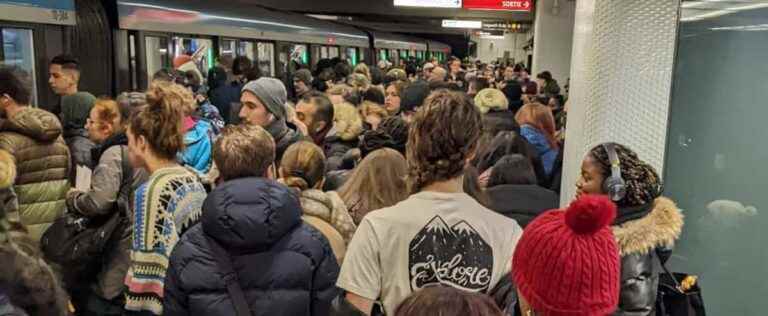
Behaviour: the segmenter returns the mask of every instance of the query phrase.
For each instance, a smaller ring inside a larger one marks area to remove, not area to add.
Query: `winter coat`
[[[530,143],[535,147],[541,159],[547,179],[548,180],[551,175],[556,160],[559,152],[559,150],[552,147],[544,134],[536,128],[529,125],[523,125],[521,128],[521,135]]]
[[[559,196],[554,192],[536,185],[521,185],[505,184],[491,187],[486,190],[491,203],[491,209],[499,213],[515,220],[523,228],[537,216],[545,211],[559,208]]]
[[[0,123],[0,148],[8,151],[15,159],[17,166],[17,175],[14,190],[18,198],[18,215],[9,216],[17,216],[35,241],[39,241],[42,234],[51,224],[54,220],[63,214],[66,194],[70,187],[68,175],[70,165],[69,150],[61,136],[62,132],[61,124],[56,116],[44,110],[30,107],[25,107],[12,118]]]
[[[631,210],[623,209],[619,211],[620,217],[612,228],[620,250],[621,260],[621,286],[619,306],[614,315],[621,316],[655,315],[655,304],[658,285],[658,273],[659,259],[654,250],[658,249],[671,248],[680,235],[683,227],[683,217],[681,212],[677,207],[674,202],[664,197],[659,197],[652,204],[646,207],[651,209],[648,213],[639,218],[631,217]],[[622,220],[621,216],[628,216],[628,220]]]
[[[276,119],[265,128],[268,133],[272,136],[275,142],[275,163],[279,165],[283,155],[289,146],[303,139],[305,137],[300,133],[293,129],[289,128],[285,120],[283,119]]]
[[[511,130],[515,131],[519,133],[520,127],[516,121],[514,112],[507,110],[501,110],[491,109],[490,111],[483,115],[483,126],[484,130],[495,131],[504,131]]]
[[[290,189],[274,181],[261,178],[243,178],[225,182],[209,194],[204,204],[202,222],[189,230],[177,244],[171,256],[169,269],[166,276],[163,307],[164,315],[235,315],[234,306],[225,286],[226,273],[219,266],[209,243],[214,240],[227,250],[238,280],[253,315],[328,315],[331,300],[339,294],[335,284],[338,275],[339,266],[326,239],[317,230],[302,222],[300,203]]]
[[[179,153],[180,157],[180,162],[184,165],[192,168],[199,173],[204,174],[208,172],[212,164],[213,129],[211,124],[207,120],[200,119],[195,121],[193,126],[185,133],[184,138],[185,148],[183,152]]]
[[[74,171],[75,167],[79,165],[88,167],[93,169],[91,152],[96,145],[89,139],[87,131],[84,129],[75,129],[64,132],[64,139],[71,153],[71,161],[73,168],[70,170]],[[71,178],[74,179],[74,172],[73,173]]]
[[[6,220],[10,222],[19,223],[20,219],[18,217],[18,199],[13,189],[13,185],[16,177],[16,166],[12,156],[6,150],[0,150],[0,221]],[[8,228],[6,222],[0,222],[0,233],[4,233]],[[8,215],[16,216],[13,218],[9,218]]]
[[[350,241],[356,229],[352,216],[350,215],[344,202],[336,192],[325,192],[315,189],[309,189],[300,192],[300,200],[304,215],[317,217],[330,224],[342,235],[346,244]]]
[[[75,211],[87,217],[93,217],[111,215],[115,212],[123,212],[127,218],[132,218],[130,204],[132,191],[142,182],[146,180],[146,173],[140,173],[129,165],[128,158],[128,140],[126,134],[118,134],[108,139],[102,144],[94,149],[93,154],[95,161],[92,177],[91,190],[87,192],[74,191],[66,196],[67,208],[71,211]],[[93,286],[93,290],[98,296],[110,301],[124,292],[124,279],[130,263],[129,251],[131,244],[131,236],[130,225],[126,225],[114,233],[120,236],[116,246],[110,248],[103,256],[101,271],[97,271],[96,282]]]
[[[336,191],[344,185],[351,175],[353,171],[351,168],[346,170],[340,170],[330,171],[327,173],[326,180],[323,187],[323,191]]]
[[[350,140],[345,140],[340,134],[335,132],[335,130],[331,130],[331,133],[325,137],[323,144],[323,148],[326,159],[326,171],[332,171],[339,170],[343,164],[345,154],[351,149],[357,148],[358,144],[357,137]]]
[[[228,124],[233,123],[233,119],[237,117],[240,113],[232,113],[232,104],[240,102],[241,91],[244,83],[237,81],[233,81],[218,87],[212,90],[209,96],[210,97],[210,101],[219,111],[224,120]]]

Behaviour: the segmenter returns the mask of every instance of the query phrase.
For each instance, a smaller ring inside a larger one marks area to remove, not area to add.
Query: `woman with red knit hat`
[[[585,195],[576,200],[565,210],[550,211],[539,216],[527,226],[517,246],[512,261],[513,279],[519,294],[520,310],[524,316],[605,316],[615,312],[619,299],[619,275],[620,271],[618,247],[610,226],[616,216],[616,207],[607,197],[595,195]]]

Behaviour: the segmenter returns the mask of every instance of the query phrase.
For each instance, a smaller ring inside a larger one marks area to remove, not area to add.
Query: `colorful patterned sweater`
[[[157,170],[150,177],[148,181],[137,188],[134,196],[133,235],[131,254],[131,262],[125,281],[127,288],[125,309],[133,312],[150,312],[156,315],[161,315],[165,274],[167,270],[171,253],[183,232],[197,222],[201,215],[202,204],[206,197],[206,193],[198,178],[183,167],[178,166]]]

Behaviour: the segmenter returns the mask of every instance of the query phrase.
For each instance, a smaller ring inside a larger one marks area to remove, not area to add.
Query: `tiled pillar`
[[[571,70],[571,84],[563,170],[562,205],[571,200],[575,192],[574,185],[579,176],[581,163],[585,154],[594,146],[603,142],[612,141],[627,145],[638,153],[641,159],[649,162],[661,173],[663,166],[665,149],[680,0],[578,0],[576,4],[576,9]]]

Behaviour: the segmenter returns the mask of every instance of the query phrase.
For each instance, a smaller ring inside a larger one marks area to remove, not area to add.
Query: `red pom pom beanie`
[[[556,316],[564,315],[595,316],[607,316],[616,310],[619,301],[620,265],[619,251],[610,226],[616,216],[616,207],[607,197],[591,195],[582,197],[573,202],[566,211],[556,210],[547,212],[539,216],[527,226],[515,250],[512,264],[513,280],[519,292],[537,315]]]

